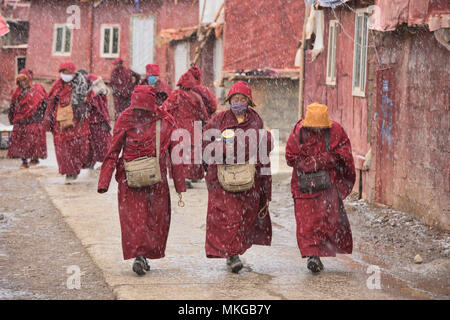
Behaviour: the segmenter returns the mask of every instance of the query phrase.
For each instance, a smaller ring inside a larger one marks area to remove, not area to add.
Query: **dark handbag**
[[[315,172],[306,173],[301,171],[297,170],[299,190],[303,193],[310,193],[319,191],[327,189],[331,186],[330,175],[328,170],[319,170]],[[325,136],[325,151],[328,152],[329,150],[329,131],[330,130],[326,129]],[[302,135],[300,131],[300,141],[302,144]]]

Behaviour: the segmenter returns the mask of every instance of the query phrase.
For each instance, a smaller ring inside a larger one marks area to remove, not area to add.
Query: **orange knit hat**
[[[329,128],[332,126],[332,122],[329,116],[328,111],[328,106],[324,105],[315,102],[307,106],[307,110],[305,118],[301,123],[303,127],[320,128]]]

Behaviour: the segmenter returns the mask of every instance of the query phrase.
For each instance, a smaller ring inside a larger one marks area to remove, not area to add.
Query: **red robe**
[[[269,213],[263,220],[256,217],[260,211],[271,199],[271,190],[272,180],[271,175],[261,175],[261,168],[270,168],[270,162],[263,165],[258,157],[256,165],[255,183],[251,189],[245,192],[233,193],[225,191],[219,183],[217,176],[217,164],[207,165],[206,181],[208,192],[208,198],[207,219],[205,248],[207,257],[212,258],[227,257],[237,254],[242,254],[254,244],[261,245],[270,245],[272,234],[271,220]],[[240,129],[244,130],[253,129],[257,131],[259,141],[259,130],[263,128],[263,121],[255,110],[249,109],[246,120],[239,124],[233,113],[229,110],[216,114],[207,124],[204,130],[218,129],[222,132],[226,129]],[[221,141],[204,141],[204,149],[212,144],[218,144],[223,155],[225,155],[225,143]],[[267,131],[267,139],[262,141],[258,148],[263,144],[267,144],[267,155],[272,149],[272,136]],[[245,161],[249,159],[248,141],[246,141],[246,152]],[[235,149],[237,144],[237,140],[235,140]]]
[[[110,86],[112,87],[113,93],[115,113],[115,119],[117,119],[121,112],[122,112],[130,105],[132,92],[136,84],[139,83],[140,75],[136,73],[130,69],[123,66],[118,66],[112,70],[110,81]],[[135,77],[137,81],[133,81],[133,77]]]
[[[329,256],[333,257],[337,254],[352,254],[352,235],[350,225],[344,208],[343,201],[351,192],[355,181],[355,170],[350,141],[342,127],[334,121],[330,130],[330,151],[325,153],[325,134],[324,129],[316,133],[310,130],[302,129],[302,144],[300,144],[300,133],[301,125],[299,121],[294,128],[288,140],[286,148],[286,156],[287,164],[294,168],[291,181],[291,190],[295,204],[295,213],[297,224],[297,242],[303,258],[313,256],[324,257]],[[310,193],[300,193],[296,169],[305,172],[313,172],[318,170],[329,169],[331,182],[331,189]]]
[[[163,80],[159,80],[155,86],[153,86],[156,92],[156,105],[161,106],[170,95],[172,91],[171,87],[165,82]],[[148,79],[145,79],[141,80],[140,85],[150,85],[147,80]]]
[[[64,84],[62,80],[58,79],[54,83],[49,93],[48,97],[47,108],[44,120],[44,126],[47,131],[51,131],[53,134],[56,157],[60,174],[67,175],[65,174],[78,175],[82,168],[86,168],[90,149],[89,136],[89,119],[84,119],[79,115],[83,111],[79,111],[77,107],[73,106],[74,113],[73,126],[65,129],[62,129],[56,120],[57,110],[60,106],[66,106],[70,104],[72,99],[72,83]]]
[[[192,90],[198,94],[202,97],[202,100],[209,115],[210,116],[211,116],[216,112],[217,108],[217,100],[214,94],[208,87],[200,85],[195,86]]]
[[[125,260],[133,258],[140,254],[150,259],[156,259],[164,257],[171,216],[170,195],[167,177],[167,164],[170,164],[170,153],[175,144],[171,139],[172,132],[176,129],[172,117],[163,111],[157,111],[156,114],[146,111],[135,110],[130,107],[123,112],[115,124],[112,142],[101,168],[98,189],[108,190],[113,171],[117,169],[115,177],[118,184],[118,201],[122,238],[123,256]],[[162,119],[161,126],[161,146],[160,161],[162,181],[154,186],[139,188],[129,188],[127,184],[123,161],[130,161],[136,158],[144,156],[156,157],[156,119]],[[173,165],[172,169],[175,188],[177,192],[184,192],[186,189],[182,165]],[[123,150],[122,156],[120,159],[118,154]]]
[[[10,121],[14,126],[11,135],[11,140],[7,156],[11,158],[30,158],[35,159],[40,158],[44,160],[47,156],[46,137],[44,129],[42,125],[43,115],[45,111],[45,99],[47,94],[44,88],[39,84],[35,83],[31,83],[31,88],[27,89],[25,93],[20,98],[23,89],[19,87],[15,89],[11,98]]]
[[[190,158],[190,163],[184,165],[185,173],[185,177],[189,179],[202,179],[204,176],[204,169],[201,163],[201,159],[199,161],[195,161],[194,121],[201,121],[202,127],[205,125],[209,118],[208,112],[206,110],[201,97],[190,89],[184,89],[183,88],[173,91],[169,97],[164,103],[162,107],[165,110],[173,116],[176,122],[176,126],[181,129],[184,129],[188,131],[190,135],[190,145],[191,149]],[[188,83],[185,87],[191,87]],[[201,140],[201,132],[199,137]],[[195,162],[200,162],[196,164]]]
[[[103,94],[96,95],[92,90],[88,95],[87,99],[90,109],[89,123],[90,131],[90,141],[91,145],[90,164],[91,166],[98,162],[102,162],[110,146],[112,137],[111,134],[110,118],[108,108],[107,97]]]

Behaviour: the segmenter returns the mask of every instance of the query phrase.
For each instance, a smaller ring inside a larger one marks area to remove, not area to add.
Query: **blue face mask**
[[[147,79],[148,83],[153,85],[156,84],[159,78],[158,76],[149,76]]]

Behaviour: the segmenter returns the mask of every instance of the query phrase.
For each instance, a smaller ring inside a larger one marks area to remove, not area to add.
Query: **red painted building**
[[[189,66],[195,54],[195,48],[199,43],[196,37],[201,11],[198,0],[152,1],[148,0],[132,1],[104,0],[100,1],[32,0],[30,11],[30,39],[26,65],[33,69],[37,77],[43,79],[55,79],[58,66],[62,61],[72,60],[78,67],[101,76],[108,81],[113,67],[111,62],[119,56],[124,59],[126,64],[139,73],[144,74],[146,63],[160,64],[162,76],[166,81],[174,85],[177,79]],[[197,64],[204,70],[206,83],[213,88],[214,77],[212,67],[212,61],[208,61],[206,53],[202,55]],[[164,32],[168,30],[185,36],[179,37],[170,32]],[[208,43],[205,47],[204,53],[212,46]],[[189,28],[192,32],[186,34],[185,30]],[[204,12],[210,10],[209,5]],[[174,70],[176,64],[178,69]]]
[[[14,81],[17,74],[25,65],[25,60],[27,48],[28,34],[28,24],[29,2],[25,1],[17,1],[5,0],[0,3],[0,11],[1,15],[8,25],[10,32],[0,38],[0,110],[9,107],[9,102],[15,83]]]
[[[364,198],[412,213],[426,223],[450,230],[450,159],[448,153],[450,73],[450,59],[448,42],[450,17],[450,3],[444,0],[414,0],[394,1],[379,0],[375,1],[349,1],[335,8],[321,7],[315,14],[317,20],[323,15],[324,30],[322,35],[316,34],[315,39],[323,38],[324,48],[314,61],[312,57],[313,50],[306,51],[305,105],[317,100],[328,105],[332,117],[343,125],[351,140],[356,166],[360,173],[361,190]]]

